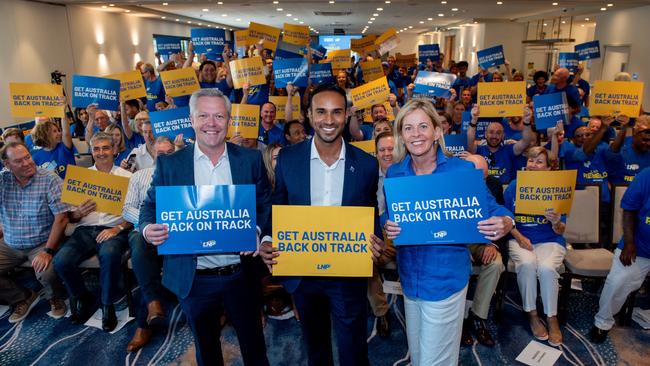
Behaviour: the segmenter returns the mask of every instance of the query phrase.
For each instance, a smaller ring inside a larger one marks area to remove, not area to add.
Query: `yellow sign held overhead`
[[[278,263],[273,268],[273,276],[319,276],[342,277],[372,277],[372,258],[370,236],[373,232],[374,218],[374,208],[368,207],[304,206],[276,206],[272,207],[273,229],[273,246],[279,250],[279,255],[276,259]]]
[[[276,120],[285,120],[285,111],[288,99],[288,96],[270,96],[269,101],[275,104],[276,108]],[[300,116],[300,98],[295,96],[292,99],[292,120],[299,120]]]
[[[200,86],[196,74],[196,72],[193,68],[190,67],[186,68],[160,72],[160,77],[167,95],[174,97],[189,95],[200,89]]]
[[[331,62],[332,66],[332,70],[336,70],[347,69],[351,67],[351,56],[350,49],[345,49],[343,50],[329,50],[327,53],[327,58],[328,62]]]
[[[396,54],[396,60],[395,62],[398,67],[407,67],[407,68],[411,66],[417,65],[418,59],[417,54],[415,53],[406,55],[398,54],[400,53]]]
[[[253,39],[249,37],[249,32],[248,28],[243,30],[235,31],[235,46],[236,48],[245,47],[249,46],[255,43]]]
[[[373,81],[353,89],[351,90],[352,104],[359,109],[368,108],[375,104],[382,104],[387,101],[390,93],[390,91],[386,76]]]
[[[255,139],[258,137],[259,129],[259,123],[260,105],[243,104],[232,104],[231,119],[228,127],[227,138],[231,138],[237,134],[241,135],[244,138],[251,138]]]
[[[296,45],[303,46],[309,45],[310,41],[309,27],[302,25],[297,25],[286,23],[284,23],[282,39],[285,42]]]
[[[515,213],[534,215],[543,215],[549,209],[553,209],[556,213],[563,214],[568,214],[571,209],[576,182],[577,170],[564,170],[560,171],[517,171],[517,183],[515,197]]]
[[[239,90],[246,82],[250,85],[259,85],[267,83],[265,78],[262,60],[260,56],[256,56],[254,57],[235,60],[230,61],[230,67],[234,88]]]
[[[260,39],[263,39],[263,47],[272,51],[275,52],[280,37],[281,29],[258,23],[250,22],[248,32],[249,39],[252,45],[258,43]]]
[[[369,35],[359,39],[351,39],[351,50],[364,56],[375,51],[377,48],[374,41],[378,38],[374,35]]]
[[[360,63],[361,68],[363,75],[363,81],[368,82],[373,81],[385,76],[383,70],[382,64],[380,59],[376,59],[372,61],[365,61]]]
[[[591,92],[589,111],[592,116],[626,115],[629,117],[638,117],[640,113],[643,96],[644,83],[635,81],[628,82],[624,81],[612,81],[596,80]]]
[[[65,98],[63,94],[63,89],[61,85],[30,83],[9,83],[10,95],[10,109],[13,117],[18,117],[31,118],[40,117],[65,118]],[[9,126],[16,123],[10,121],[0,122],[0,126]]]
[[[146,89],[142,77],[141,72],[137,70],[132,70],[134,71],[130,71],[109,75],[105,78],[116,79],[120,80],[120,100],[123,101],[145,97],[147,96]]]
[[[110,174],[73,165],[68,165],[62,188],[61,202],[71,204],[77,206],[91,198],[97,205],[97,211],[122,216],[122,209],[128,188],[129,182],[129,178]]]
[[[395,28],[390,28],[374,41],[374,42],[377,47],[380,54],[382,55],[388,52],[396,47],[399,43],[399,39],[397,35],[397,32]]]
[[[509,82],[482,82],[478,83],[477,99],[481,117],[508,117],[523,116],[524,110],[526,103],[526,83],[522,81],[520,82],[513,81]]]
[[[371,155],[376,156],[376,145],[374,139],[372,140],[356,141],[349,143],[352,145],[358,148]]]

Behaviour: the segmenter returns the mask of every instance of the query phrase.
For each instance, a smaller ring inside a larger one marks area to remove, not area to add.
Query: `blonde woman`
[[[76,165],[74,155],[72,139],[70,132],[70,127],[65,120],[62,124],[62,129],[56,124],[50,120],[46,120],[37,124],[32,132],[33,144],[41,149],[35,149],[32,153],[32,157],[36,165],[47,170],[52,171],[59,175],[62,179],[65,177],[66,170],[68,165]]]

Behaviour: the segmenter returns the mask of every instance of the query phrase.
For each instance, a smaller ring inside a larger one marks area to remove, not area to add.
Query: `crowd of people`
[[[132,353],[148,344],[157,325],[166,323],[162,299],[165,288],[177,297],[193,333],[199,365],[224,364],[219,340],[224,312],[236,331],[245,365],[268,365],[262,318],[262,290],[281,254],[272,243],[271,205],[363,206],[376,208],[374,233],[369,239],[375,269],[371,278],[304,277],[273,277],[291,295],[302,327],[310,365],[333,365],[332,328],[335,334],[340,365],[369,365],[367,346],[367,310],[369,302],[381,337],[391,335],[389,309],[380,274],[386,263],[396,263],[403,291],[408,346],[412,365],[449,365],[458,363],[459,347],[476,341],[489,348],[496,344],[487,327],[491,300],[508,259],[513,261],[524,310],[534,338],[558,347],[564,341],[557,314],[559,268],[568,249],[565,238],[566,216],[548,209],[544,215],[515,214],[517,171],[577,170],[577,185],[600,185],[601,246],[608,247],[612,222],[609,216],[612,184],[630,184],[622,201],[624,234],[614,255],[590,336],[593,341],[603,342],[628,294],[641,287],[650,269],[650,168],[650,117],[642,111],[640,116],[593,116],[589,114],[589,83],[582,78],[583,65],[573,74],[563,67],[527,75],[505,66],[468,75],[468,61],[454,62],[445,57],[418,65],[398,64],[394,55],[361,55],[349,69],[334,70],[335,83],[276,89],[273,77],[273,53],[258,43],[240,57],[261,56],[265,65],[266,83],[234,89],[228,62],[239,57],[226,47],[220,63],[195,54],[190,43],[188,55],[176,54],[154,64],[138,62],[148,97],[122,101],[118,111],[103,111],[93,105],[75,110],[70,121],[39,117],[29,134],[17,128],[5,128],[0,156],[4,167],[0,174],[0,300],[12,306],[9,323],[23,320],[38,301],[40,293],[13,280],[11,271],[29,261],[57,319],[68,311],[64,299],[70,298],[71,323],[84,324],[94,311],[95,297],[85,285],[78,265],[89,257],[98,256],[102,328],[108,332],[116,328],[115,304],[122,295],[120,288],[121,265],[128,252],[142,295],[138,306],[137,329],[126,350]],[[253,183],[256,187],[258,250],[250,253],[158,256],[155,248],[169,237],[167,226],[157,223],[155,187],[174,185],[224,185]],[[476,228],[491,244],[394,246],[391,242],[401,234],[400,225],[388,218],[383,186],[385,179],[474,170],[482,170],[488,199],[488,217]],[[61,185],[68,165],[75,164],[74,138],[86,141],[94,163],[90,169],[131,179],[121,216],[97,211],[97,203],[90,199],[75,207],[61,202]],[[476,101],[478,83],[520,81],[532,79],[521,115],[496,120],[482,117]],[[350,90],[365,83],[360,65],[380,57],[391,92],[386,101],[365,111],[352,106]],[[196,142],[154,135],[149,112],[188,105]],[[570,119],[546,130],[537,131],[531,105],[534,95],[566,92]],[[233,103],[260,105],[258,138],[226,137]],[[157,72],[183,67],[195,67],[201,89],[188,96],[168,97]],[[449,98],[425,97],[414,93],[417,74],[421,70],[456,74]],[[445,148],[445,134],[467,134],[466,151],[454,156]],[[465,305],[472,264],[480,269],[472,306],[465,319]],[[349,143],[374,139],[375,157]],[[283,116],[269,96],[288,96]],[[537,311],[538,280],[546,325]],[[293,118],[293,100],[301,106],[298,120]],[[471,112],[471,121],[463,126],[463,112]],[[630,76],[621,72],[616,80],[630,80]]]

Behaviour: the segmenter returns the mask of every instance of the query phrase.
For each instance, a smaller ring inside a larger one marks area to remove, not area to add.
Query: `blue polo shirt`
[[[263,143],[267,145],[274,143],[278,143],[284,146],[286,142],[283,129],[277,125],[275,125],[267,131],[264,128],[260,122],[258,133],[258,141]]]
[[[530,240],[533,245],[541,243],[554,242],[566,247],[566,241],[563,236],[558,234],[553,231],[551,223],[542,215],[535,215],[519,214],[515,213],[515,222],[517,230],[524,236]],[[516,200],[516,180],[513,180],[508,186],[504,193],[505,207],[512,212],[515,212]],[[566,215],[561,215],[561,221],[566,223]],[[544,204],[540,200],[540,205]]]
[[[488,164],[488,174],[500,180],[504,184],[508,184],[516,175],[516,170],[515,165],[517,156],[514,153],[514,146],[512,143],[507,145],[502,145],[496,152],[492,153],[489,149],[487,145],[479,145],[477,148],[477,154],[483,156],[486,160]]]
[[[59,177],[64,178],[68,165],[76,165],[73,149],[68,149],[62,141],[53,149],[49,150],[42,148],[32,151],[32,158],[37,166],[46,170],[56,173]]]
[[[547,94],[560,93],[564,91],[566,94],[567,98],[571,98],[575,101],[577,105],[582,105],[582,101],[577,87],[573,86],[575,85],[568,84],[563,88],[557,88],[555,84],[550,84],[546,89],[543,94]]]
[[[162,101],[165,101],[165,93],[163,85],[159,77],[154,80],[155,81],[144,80],[147,96],[147,108],[150,112],[152,111],[156,111],[155,104]]]
[[[247,104],[253,104],[262,106],[264,103],[268,102],[270,90],[268,84],[263,84],[249,87],[249,92],[247,100]]]
[[[608,153],[609,147],[605,145],[599,145],[593,153],[589,156],[585,154],[583,148],[577,148],[565,157],[565,166],[567,170],[577,169],[577,184],[596,184],[601,186],[601,202],[610,202],[610,194],[608,184],[609,169],[612,165],[612,156]]]
[[[463,289],[468,283],[471,270],[470,256],[466,245],[415,245],[397,247],[397,257],[399,273],[403,291],[406,296],[427,301],[441,301]],[[437,168],[430,174],[458,171],[469,171],[475,169],[472,163],[454,157],[448,158],[438,148],[437,153]],[[386,179],[390,178],[416,175],[411,165],[411,158],[408,154],[403,161],[394,164],[387,170]],[[481,181],[486,191],[489,216],[514,216],[502,206],[498,205],[482,179]]]
[[[502,126],[503,126],[504,132],[505,140],[517,140],[517,141],[522,139],[523,130],[518,130],[512,129],[509,123],[508,118],[503,118],[501,122]]]
[[[543,88],[539,89],[537,85],[533,85],[527,88],[526,92],[528,97],[532,99],[534,96],[544,94],[545,90],[549,87],[545,84]]]
[[[211,88],[215,88],[220,90],[224,95],[228,97],[231,93],[233,89],[228,84],[226,79],[222,79],[221,81],[217,82],[199,82],[200,86],[202,89]]]
[[[634,241],[637,256],[650,259],[650,169],[643,169],[635,178],[626,191],[622,199],[621,204],[622,209],[624,210],[637,212],[637,224],[634,231]],[[618,248],[623,250],[624,242],[623,237],[619,243]]]
[[[650,166],[650,152],[642,153],[635,151],[632,145],[624,145],[618,155],[618,159],[616,159],[616,167],[612,175],[612,180],[614,184],[626,183],[630,183],[634,180],[636,175],[644,169]]]

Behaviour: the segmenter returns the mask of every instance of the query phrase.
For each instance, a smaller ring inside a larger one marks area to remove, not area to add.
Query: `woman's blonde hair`
[[[32,136],[34,145],[37,146],[47,148],[53,147],[50,134],[53,128],[59,128],[54,122],[48,120],[36,124],[32,132]]]
[[[546,156],[547,165],[553,170],[557,167],[555,163],[556,159],[553,153],[549,150],[544,147],[540,146],[535,146],[530,148],[526,151],[525,155],[527,159],[533,159],[539,157],[541,154]]]
[[[118,150],[118,154],[126,150],[125,138],[125,134],[119,126],[114,124],[109,124],[111,125],[107,126],[104,132],[112,134],[111,135],[112,137],[113,130],[118,129],[120,132],[121,137],[121,141],[117,144],[116,145],[114,141],[114,146],[116,146]]]
[[[406,157],[407,151],[403,140],[401,134],[404,118],[416,110],[422,110],[430,119],[434,128],[438,128],[442,129],[441,125],[441,121],[444,117],[438,115],[433,105],[429,100],[418,98],[411,100],[402,107],[396,117],[394,133],[395,146],[393,152],[393,158],[395,163],[400,162]],[[434,153],[436,150],[438,145],[446,156],[453,156],[445,147],[444,138],[440,136],[436,145],[434,141]]]
[[[273,151],[278,148],[282,148],[282,145],[278,143],[272,143],[267,146],[263,153],[263,160],[266,170],[268,179],[273,191],[275,187],[275,172],[273,168]]]

